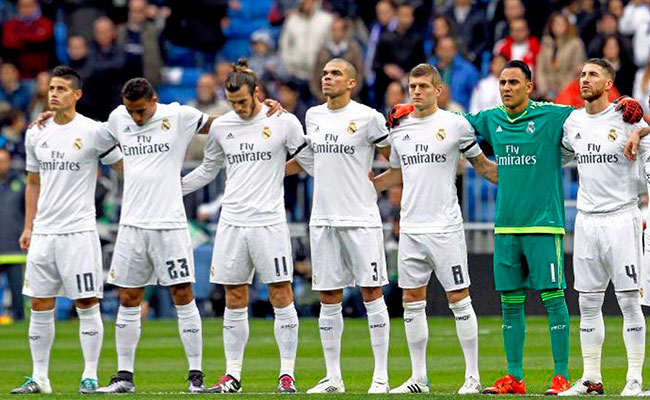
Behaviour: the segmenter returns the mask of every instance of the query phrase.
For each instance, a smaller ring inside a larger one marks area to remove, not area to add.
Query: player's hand
[[[624,122],[631,124],[639,122],[643,117],[643,110],[641,104],[636,100],[630,97],[626,96],[620,96],[616,101],[616,106],[615,110],[621,112],[623,117]]]
[[[640,140],[640,128],[632,132],[629,137],[625,144],[624,149],[624,154],[627,159],[631,161],[636,161],[636,154]]]
[[[22,233],[19,239],[19,244],[22,250],[26,251],[29,249],[31,241],[32,231],[30,230],[25,229]]]
[[[46,121],[54,116],[54,112],[50,111],[46,111],[41,113],[40,113],[37,119],[29,124],[28,128],[33,128],[31,127],[37,126],[42,129],[45,125],[45,121]]]
[[[389,129],[391,129],[398,126],[400,119],[414,111],[414,106],[409,103],[401,103],[403,104],[398,104],[391,108],[389,112],[387,120],[386,125]]]
[[[283,113],[287,112],[278,101],[271,99],[267,99],[263,101],[263,105],[264,104],[269,107],[269,109],[266,115],[270,117],[276,113],[278,114],[278,116],[282,114]]]

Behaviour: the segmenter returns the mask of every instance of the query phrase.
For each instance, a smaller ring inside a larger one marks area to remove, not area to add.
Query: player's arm
[[[123,177],[124,173],[123,164],[123,160],[119,160],[119,161],[112,164],[111,167],[113,170],[117,172],[120,177]]]
[[[197,131],[197,134],[208,134],[212,123],[219,115],[210,115],[204,125]]]
[[[285,174],[291,171],[290,175],[304,171],[313,176],[314,155],[310,143],[309,137],[304,134],[303,128],[301,122],[293,115],[288,113],[283,116],[285,124],[284,128],[285,134],[285,144],[287,152],[290,154],[290,161],[294,161],[293,163],[287,162],[285,165]]]
[[[24,229],[19,239],[19,243],[22,250],[28,250],[30,246],[33,224],[34,219],[36,215],[38,199],[40,191],[40,175],[36,172],[28,172],[27,177],[25,191],[25,214]]]
[[[379,193],[391,187],[396,186],[402,184],[403,180],[401,168],[392,168],[392,167],[387,170],[374,178],[371,171],[369,174],[369,177],[373,183],[375,190]]]
[[[625,145],[624,150],[624,155],[628,160],[633,161],[636,159],[636,155],[640,140],[646,136],[650,133],[650,127],[642,127],[644,128],[637,129],[631,133]]]
[[[225,156],[223,150],[219,144],[213,129],[208,137],[204,152],[204,159],[200,165],[182,178],[181,182],[183,196],[193,192],[206,185],[215,179],[220,169],[224,166],[225,160]]]
[[[383,146],[385,147],[376,146],[377,151],[386,159],[388,160],[390,156],[391,152],[391,146]]]
[[[481,152],[479,155],[472,158],[468,158],[469,161],[478,174],[492,183],[497,184],[498,177],[497,170],[497,164],[489,159]]]
[[[301,173],[305,171],[295,158],[293,158],[286,162],[285,167],[285,176],[289,176]]]

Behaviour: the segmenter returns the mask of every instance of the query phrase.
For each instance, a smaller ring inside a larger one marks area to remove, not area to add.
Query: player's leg
[[[280,361],[279,384],[278,391],[281,393],[295,393],[295,362],[298,344],[299,322],[298,316],[294,305],[292,287],[289,281],[269,283],[269,297],[275,313],[274,332],[280,355]]]
[[[382,230],[378,228],[339,228],[337,238],[340,244],[344,262],[353,272],[355,281],[361,288],[361,292],[367,312],[371,343],[375,362],[372,382],[368,393],[386,393],[390,390],[388,382],[388,356],[390,332],[390,321],[382,290],[383,285],[388,283]]]
[[[524,308],[526,296],[527,278],[527,271],[523,258],[519,235],[507,234],[496,234],[495,239],[495,246],[493,268],[494,272],[495,288],[501,295],[502,319],[502,332],[509,374],[499,379],[491,386],[484,389],[482,393],[495,394],[506,394],[511,393],[522,394],[526,392],[523,369],[523,358],[525,338],[525,317]]]
[[[26,379],[22,386],[12,390],[12,393],[51,393],[52,389],[49,380],[49,364],[51,349],[55,334],[55,296],[61,292],[62,280],[56,265],[55,250],[55,235],[33,235],[27,257],[27,262],[23,287],[23,294],[31,298],[31,309],[28,332],[29,343],[33,367],[32,376]]]
[[[93,393],[98,387],[97,369],[103,341],[104,328],[100,310],[99,300],[95,297],[74,300],[79,320],[79,337],[84,359],[84,370],[82,374],[79,391],[82,393]]]
[[[351,271],[344,265],[341,256],[341,247],[339,241],[335,237],[336,228],[328,227],[310,227],[310,239],[312,262],[312,289],[318,291],[321,305],[320,313],[318,322],[321,342],[326,366],[326,376],[315,386],[307,391],[307,393],[341,393],[345,391],[341,372],[340,359],[341,339],[344,327],[342,308],[343,288],[354,285],[354,278]]]
[[[203,392],[204,388],[203,384],[202,361],[202,324],[200,314],[195,302],[191,283],[183,283],[170,286],[170,289],[177,313],[179,334],[183,345],[188,364],[188,379],[190,382],[190,392]]]
[[[570,319],[565,299],[564,292],[566,288],[566,282],[564,276],[564,260],[563,235],[541,234],[522,235],[522,246],[530,270],[528,279],[529,287],[540,291],[542,302],[547,311],[551,346],[554,364],[554,376],[546,394],[557,394],[570,388],[568,370],[570,327]]]

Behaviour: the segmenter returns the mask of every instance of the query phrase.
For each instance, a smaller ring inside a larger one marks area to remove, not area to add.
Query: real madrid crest
[[[267,139],[271,137],[271,131],[269,127],[267,126],[265,126],[262,131],[262,137],[265,139]]]
[[[348,127],[347,126],[347,131],[349,134],[353,134],[357,132],[358,129],[356,124],[354,121],[350,121]]]
[[[534,121],[530,121],[527,126],[526,130],[529,134],[533,134],[535,131],[535,125]]]
[[[164,118],[162,121],[161,125],[161,129],[164,131],[168,131],[170,129],[171,125],[171,124],[169,120],[170,119]]]
[[[615,129],[610,129],[609,133],[608,134],[608,139],[610,142],[614,142],[617,138],[617,134]]]
[[[445,130],[441,128],[441,129],[438,130],[436,134],[436,138],[440,141],[444,140],[446,136],[446,134]]]
[[[73,143],[73,149],[77,150],[81,150],[82,146],[83,148],[83,143],[81,138],[76,138]]]

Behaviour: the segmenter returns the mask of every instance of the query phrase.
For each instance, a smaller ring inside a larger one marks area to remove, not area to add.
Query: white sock
[[[364,303],[367,313],[370,334],[370,338],[375,362],[373,377],[373,381],[380,382],[388,382],[388,373],[387,369],[390,331],[390,321],[386,305],[383,296],[373,301]]]
[[[294,369],[298,343],[299,321],[297,313],[293,302],[283,308],[274,308],[275,317],[274,328],[275,339],[278,345],[281,360],[279,377],[286,374],[294,377]]]
[[[623,316],[623,336],[628,358],[628,368],[626,380],[630,380],[635,379],[642,383],[642,371],[645,354],[645,341],[646,331],[644,315],[641,309],[639,291],[628,291],[626,292],[616,292],[616,296]]]
[[[425,310],[426,306],[426,301],[418,301],[403,304],[404,310],[404,319],[406,336],[411,360],[412,370],[412,378],[418,382],[423,383],[428,382],[426,360],[426,352],[429,332]]]
[[[246,306],[245,308],[233,309],[226,308],[224,313],[223,326],[223,333],[224,349],[226,361],[226,373],[232,376],[239,381],[241,380],[242,367],[243,361],[244,351],[249,335],[248,310]]]
[[[126,307],[119,305],[116,323],[116,330],[115,334],[117,357],[118,355],[118,371],[125,371],[133,373],[134,369],[135,352],[138,344],[141,332],[141,306],[131,307]]]
[[[79,319],[79,337],[85,364],[82,379],[88,378],[97,380],[97,368],[103,341],[104,328],[100,311],[100,305],[98,304],[86,309],[76,308]]]
[[[28,335],[33,365],[33,370],[32,375],[35,380],[45,382],[49,381],[48,374],[50,354],[55,334],[55,326],[54,309],[45,311],[31,311]]]
[[[202,325],[199,311],[194,300],[186,305],[176,305],[179,333],[185,350],[185,354],[187,358],[190,371],[202,371]]]
[[[332,304],[325,304],[321,303],[320,315],[318,320],[319,324],[320,336],[326,365],[327,377],[338,380],[342,379],[340,364],[340,355],[341,341],[344,325],[342,313],[342,303]]]
[[[464,356],[466,367],[465,378],[473,377],[480,381],[478,362],[478,327],[477,318],[471,302],[471,298],[469,296],[454,303],[450,303],[449,307],[454,314],[457,334]]]
[[[602,311],[605,294],[604,292],[588,293],[579,292],[580,322],[580,337],[581,349],[583,360],[583,370],[582,381],[602,382],[601,367],[601,362],[602,348],[605,336],[605,328]]]

